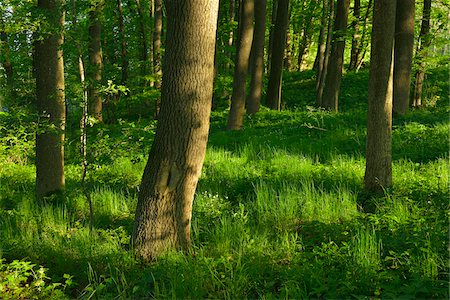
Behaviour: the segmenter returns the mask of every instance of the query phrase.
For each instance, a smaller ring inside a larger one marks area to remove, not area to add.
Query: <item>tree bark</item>
[[[354,20],[352,21],[352,25],[351,25],[353,33],[352,42],[351,55],[350,59],[349,70],[355,70],[358,62],[359,54],[359,46],[361,35],[360,37],[359,30],[360,15],[361,9],[360,4],[360,0],[354,0],[353,15]]]
[[[243,0],[241,8],[239,35],[239,43],[237,51],[236,61],[234,74],[233,91],[231,101],[231,106],[228,121],[228,130],[238,130],[242,128],[243,118],[245,111],[246,89],[246,79],[249,66],[249,60],[253,35],[254,2],[254,0]]]
[[[390,0],[374,0],[374,12],[372,33],[371,54],[371,61],[369,74],[368,119],[366,153],[366,167],[364,181],[365,189],[371,191],[382,192],[384,188],[390,187],[392,180],[392,156],[391,152],[392,142],[392,108],[393,86],[393,46],[395,26],[396,1]]]
[[[162,75],[161,64],[161,42],[163,26],[163,21],[162,0],[155,0],[154,20],[153,37],[153,71],[157,78],[155,85],[159,89],[161,86],[161,79]]]
[[[416,57],[419,61],[419,67],[415,75],[415,79],[414,92],[411,103],[412,106],[418,108],[422,106],[422,93],[425,77],[425,63],[423,62],[423,58],[426,57],[426,52],[427,48],[431,45],[430,28],[431,8],[431,0],[424,0],[423,14],[422,19],[421,29],[419,37],[420,39]]]
[[[167,16],[167,28],[166,51],[164,57],[162,89],[162,102],[156,134],[142,180],[136,212],[136,221],[133,236],[134,249],[147,262],[169,251],[177,249],[187,249],[190,245],[190,227],[192,215],[192,205],[194,194],[204,159],[208,137],[211,100],[213,89],[215,36],[219,0],[172,0],[166,2]]]
[[[148,75],[149,63],[149,49],[147,37],[147,32],[145,24],[145,20],[143,8],[140,2],[140,0],[135,0],[138,15],[139,19],[139,30],[141,37],[141,75],[144,77]]]
[[[394,87],[393,110],[396,114],[404,115],[408,110],[410,99],[410,93],[411,73],[413,53],[414,39],[415,2],[414,0],[397,0],[395,31],[394,62]]]
[[[331,47],[332,33],[333,29],[334,9],[334,0],[328,0],[329,2],[328,22],[327,29],[327,34],[323,64],[318,73],[316,80],[316,106],[322,106],[323,92],[324,90],[325,80],[327,73],[329,63]]]
[[[367,30],[367,26],[372,6],[373,0],[369,0],[367,7],[367,8],[363,23],[363,29],[361,38],[358,49],[357,51],[360,57],[357,63],[356,67],[356,71],[360,71],[359,70],[362,66],[363,65],[366,53],[367,52],[368,42],[366,42],[367,38],[366,39],[368,28]]]
[[[267,65],[266,70],[267,68],[267,73],[270,73],[270,65],[272,60],[273,44],[275,26],[277,14],[278,4],[278,0],[273,0],[272,3],[271,20],[269,32],[269,40],[267,56]]]
[[[338,104],[344,57],[345,43],[348,16],[350,0],[338,0],[336,8],[336,16],[334,25],[334,29],[331,47],[330,61],[326,75],[322,100],[323,107],[338,112]]]
[[[121,83],[122,85],[126,85],[128,78],[128,68],[129,64],[128,62],[127,43],[125,33],[124,20],[123,13],[123,9],[122,5],[121,0],[117,0],[118,21],[119,25],[119,31],[121,47],[121,66],[122,70],[121,79]]]
[[[264,48],[265,40],[267,0],[258,0],[255,5],[255,27],[253,36],[251,62],[252,65],[251,70],[251,76],[250,91],[247,100],[247,114],[255,114],[259,111],[262,94],[263,86],[264,64]]]
[[[323,64],[326,46],[325,31],[326,25],[327,27],[328,5],[328,1],[330,0],[322,0],[322,13],[320,22],[321,22],[319,35],[318,40],[318,45],[316,57],[313,68],[316,72],[316,91],[317,89],[318,83],[318,79],[323,67]]]
[[[102,76],[103,62],[102,45],[101,43],[102,27],[100,20],[104,5],[104,1],[92,1],[89,16],[89,58],[90,62],[89,73],[89,87],[88,91],[91,115],[96,119],[102,122],[103,120],[102,112],[103,108],[103,100],[100,91]]]
[[[61,0],[38,0],[38,8],[53,17],[48,18],[48,28],[51,28],[53,32],[49,33],[41,33],[42,39],[35,40],[35,55],[34,59],[36,82],[37,107],[39,115],[39,129],[36,135],[36,185],[38,200],[49,194],[59,192],[63,190],[65,185],[64,170],[64,148],[65,112],[64,89],[64,74],[63,53],[61,49],[64,40],[62,33],[64,21],[64,9],[65,1]]]
[[[266,102],[268,107],[274,110],[281,110],[281,92],[282,82],[283,60],[285,50],[287,29],[289,10],[289,0],[279,0],[278,2],[276,22],[273,34],[273,42],[270,66],[270,72],[268,85]]]

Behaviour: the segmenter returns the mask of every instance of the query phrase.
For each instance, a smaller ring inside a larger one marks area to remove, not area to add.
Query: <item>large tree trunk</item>
[[[246,90],[246,80],[249,64],[249,60],[252,43],[253,33],[254,4],[254,0],[243,0],[241,7],[240,25],[239,32],[239,43],[237,51],[233,87],[233,92],[231,100],[231,106],[228,121],[228,130],[237,130],[241,129],[245,110]]]
[[[338,103],[342,73],[345,47],[345,40],[349,8],[350,0],[337,0],[336,14],[330,57],[330,63],[329,63],[325,81],[322,99],[322,103],[323,107],[338,112]]]
[[[161,41],[163,26],[163,17],[162,4],[162,0],[155,0],[154,20],[153,37],[153,73],[157,76],[156,85],[157,88],[160,88],[161,85],[160,80],[161,75],[162,77],[161,64]]]
[[[275,110],[281,110],[281,93],[282,81],[283,61],[285,49],[289,10],[289,0],[279,0],[278,3],[276,21],[273,36],[273,42],[270,66],[270,72],[268,85],[266,102],[268,107]]]
[[[415,0],[397,0],[395,31],[394,62],[394,85],[393,112],[403,115],[407,112],[410,100],[410,91],[411,73],[413,53],[414,39],[415,2]]]
[[[358,62],[359,54],[359,47],[360,39],[361,37],[359,33],[360,11],[360,0],[354,0],[353,14],[353,18],[352,25],[351,25],[353,33],[352,42],[351,55],[350,59],[349,70],[355,70]]]
[[[331,48],[332,33],[333,29],[334,9],[334,0],[328,0],[329,2],[328,22],[327,29],[327,35],[325,47],[325,50],[322,67],[319,67],[319,71],[317,75],[316,82],[316,102],[317,106],[322,106],[323,92],[324,90],[325,80],[327,73],[329,63]]]
[[[121,83],[122,85],[126,85],[128,78],[128,67],[129,63],[128,62],[127,43],[125,33],[124,23],[123,10],[121,0],[117,0],[118,21],[119,25],[119,31],[121,47],[121,64],[122,72]]]
[[[43,34],[43,39],[35,40],[35,55],[34,60],[36,80],[37,107],[39,115],[39,129],[36,135],[36,182],[38,200],[49,194],[62,191],[65,185],[64,170],[64,148],[65,112],[64,89],[64,73],[63,54],[61,49],[64,39],[63,40],[62,30],[64,22],[64,0],[38,0],[38,8],[42,11],[55,18],[48,18],[48,26],[54,31],[49,34]]]
[[[162,104],[156,134],[142,180],[136,212],[136,221],[133,237],[133,242],[137,254],[147,261],[155,258],[167,251],[178,249],[187,249],[190,245],[190,230],[193,198],[204,159],[208,137],[211,100],[213,89],[215,35],[219,0],[174,0],[166,2],[167,16],[167,29],[166,50],[164,58],[162,89]]]
[[[416,58],[420,61],[418,70],[416,71],[415,78],[414,92],[411,103],[412,106],[417,108],[422,106],[422,91],[424,83],[425,75],[425,64],[422,59],[426,56],[426,52],[427,48],[431,45],[430,28],[431,6],[431,0],[424,0],[423,14],[420,35],[420,39],[418,48]]]
[[[103,101],[100,91],[102,76],[103,62],[102,45],[101,43],[102,27],[100,19],[103,9],[104,3],[103,1],[92,1],[89,16],[90,25],[89,26],[89,58],[90,62],[89,73],[89,87],[88,91],[91,115],[99,121],[103,121],[102,111]]]
[[[366,167],[364,180],[365,190],[381,192],[385,188],[390,186],[392,182],[392,157],[391,153],[392,137],[392,107],[393,85],[393,46],[395,26],[396,1],[390,0],[375,0],[374,5],[374,12],[372,33],[371,54],[371,60],[369,76],[368,120],[366,152]]]
[[[266,0],[257,0],[255,7],[255,27],[253,36],[251,62],[252,65],[251,70],[251,76],[250,91],[247,100],[247,114],[254,114],[259,111],[263,87],[264,63],[264,53],[265,33],[267,2]]]

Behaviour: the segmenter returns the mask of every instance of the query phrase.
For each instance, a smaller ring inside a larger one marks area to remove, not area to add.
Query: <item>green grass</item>
[[[211,133],[204,166],[194,202],[192,226],[193,248],[185,253],[169,253],[151,265],[144,265],[133,256],[130,241],[140,180],[154,133],[154,122],[141,119],[90,128],[90,164],[87,185],[94,207],[93,221],[94,231],[89,232],[89,206],[79,184],[81,173],[76,122],[69,126],[66,163],[67,190],[63,202],[50,199],[46,205],[36,205],[34,193],[33,138],[32,117],[22,114],[0,113],[0,298],[79,298],[84,299],[201,298],[230,299],[253,298],[271,299],[352,298],[448,298],[449,175],[448,144],[449,137],[448,96],[441,92],[447,88],[441,80],[443,69],[430,74],[426,94],[438,101],[435,107],[409,112],[405,117],[395,117],[393,132],[393,160],[394,185],[382,195],[366,195],[363,188],[368,72],[346,73],[342,85],[342,113],[336,114],[314,109],[313,72],[287,74],[285,88],[287,110],[283,112],[262,111],[255,116],[246,118],[241,132],[225,132],[227,112],[213,112]]]

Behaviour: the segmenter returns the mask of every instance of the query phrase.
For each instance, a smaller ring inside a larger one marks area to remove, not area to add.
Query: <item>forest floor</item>
[[[89,231],[89,206],[80,188],[81,173],[76,120],[69,125],[66,147],[66,192],[63,202],[50,199],[47,205],[37,206],[35,200],[34,133],[32,119],[27,113],[0,113],[0,298],[79,298],[83,299],[202,298],[234,299],[251,298],[332,298],[404,298],[449,299],[449,257],[449,149],[448,68],[434,69],[429,75],[425,92],[429,108],[411,111],[404,117],[395,116],[393,130],[393,187],[376,197],[363,192],[368,71],[345,74],[342,85],[340,114],[315,109],[313,72],[286,73],[284,88],[286,111],[274,112],[263,108],[257,115],[245,118],[243,130],[238,132],[225,131],[227,111],[212,112],[210,138],[205,163],[195,198],[192,225],[193,248],[187,253],[170,253],[150,265],[144,265],[132,255],[130,241],[139,184],[154,134],[155,122],[149,119],[122,120],[112,125],[96,125],[90,130],[88,186],[93,203],[93,233]]]

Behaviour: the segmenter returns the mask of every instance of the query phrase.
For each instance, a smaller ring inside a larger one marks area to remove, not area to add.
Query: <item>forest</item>
[[[449,179],[450,105],[450,0],[23,0],[0,0],[0,299],[436,299],[449,299],[449,234],[450,198]]]

